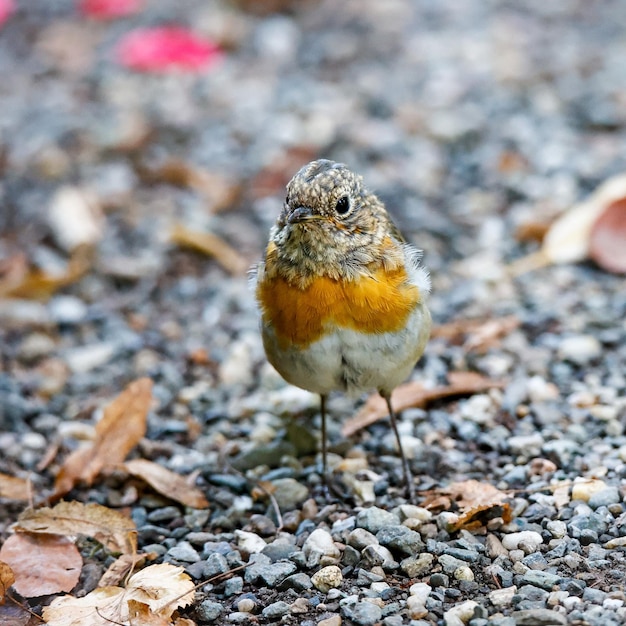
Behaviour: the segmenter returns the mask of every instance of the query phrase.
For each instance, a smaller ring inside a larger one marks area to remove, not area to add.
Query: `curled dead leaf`
[[[129,580],[126,588],[114,587],[100,587],[80,599],[68,595],[57,598],[42,612],[46,623],[56,626],[108,626],[112,623],[129,623],[131,609],[128,604],[132,601],[136,602],[131,605],[135,610],[139,610],[137,603],[145,604],[153,614],[167,620],[166,624],[170,623],[173,612],[178,608],[189,605],[194,599],[194,586],[188,575],[184,573],[183,568],[167,564],[159,564],[150,566],[133,575]]]
[[[512,516],[511,507],[509,503],[510,496],[488,483],[484,483],[476,480],[467,480],[425,493],[426,499],[421,506],[430,510],[449,510],[453,509],[460,515],[451,529],[455,531],[461,529],[474,530],[486,524],[489,519],[501,516],[505,523],[511,522]]]
[[[613,273],[626,273],[626,196],[608,205],[593,225],[590,236],[589,255],[601,268]]]
[[[432,402],[451,397],[470,395],[487,391],[494,388],[503,388],[503,383],[483,376],[474,372],[449,372],[448,377],[450,385],[427,389],[420,382],[409,382],[399,386],[392,393],[393,406],[397,412],[414,407],[423,408]],[[388,410],[384,399],[377,394],[369,397],[365,404],[355,416],[346,421],[342,429],[342,434],[347,437],[387,416]]]
[[[15,581],[15,576],[12,569],[6,562],[0,561],[0,605],[4,604],[6,595],[9,589]]]
[[[42,533],[69,536],[83,535],[94,538],[114,553],[134,554],[136,550],[136,526],[131,519],[119,512],[95,503],[84,504],[79,502],[61,502],[52,508],[30,509],[23,512],[14,526],[14,530],[24,533]]]
[[[552,264],[573,263],[583,261],[589,257],[592,232],[597,221],[610,205],[626,198],[626,174],[620,174],[609,179],[599,186],[587,200],[576,205],[561,215],[550,227],[545,235],[541,249],[537,252],[515,262],[509,269],[514,276]]]
[[[103,468],[121,463],[146,433],[147,416],[152,400],[152,381],[146,377],[130,383],[125,390],[104,409],[103,417],[96,426],[96,440],[92,445],[76,450],[65,461],[56,478],[54,498],[68,493],[79,481],[90,485]]]
[[[74,249],[68,262],[65,272],[60,274],[52,274],[37,268],[31,268],[26,262],[15,268],[0,281],[0,298],[5,297],[46,300],[60,289],[76,282],[91,268],[93,260],[93,249],[85,244]]]
[[[30,481],[25,479],[11,476],[6,474],[0,473],[0,498],[4,498],[12,500],[28,500],[30,489]]]
[[[214,258],[225,270],[234,275],[243,275],[248,268],[249,264],[236,250],[219,237],[213,233],[196,231],[189,229],[181,224],[175,224],[171,233],[171,239],[173,243],[179,246],[190,249]]]
[[[69,592],[78,582],[82,567],[82,557],[73,542],[65,537],[45,534],[34,535],[22,533],[9,536],[0,550],[0,559],[11,567],[15,578],[13,588],[24,597],[35,597],[62,592]]]
[[[186,478],[150,461],[142,459],[135,459],[125,463],[124,467],[128,473],[144,480],[158,492],[171,499],[193,508],[208,508],[208,502],[201,490],[189,484]]]

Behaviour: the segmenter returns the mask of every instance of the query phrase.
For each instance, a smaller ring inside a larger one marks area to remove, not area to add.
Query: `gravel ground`
[[[197,603],[184,614],[201,624],[262,624],[507,626],[577,624],[608,626],[625,623],[626,525],[626,283],[590,264],[545,268],[513,278],[506,267],[537,246],[517,239],[519,228],[544,224],[626,166],[626,8],[620,0],[559,2],[348,0],[337,2],[152,2],[136,17],[103,24],[78,17],[70,1],[21,3],[21,7],[0,32],[0,258],[14,262],[18,253],[49,273],[64,271],[68,258],[62,228],[51,226],[50,207],[59,188],[69,185],[92,194],[103,210],[102,235],[89,273],[46,300],[0,299],[0,472],[32,477],[37,493],[48,494],[59,464],[95,424],[98,408],[139,375],[153,378],[156,401],[139,454],[182,474],[194,471],[211,504],[209,511],[186,510],[149,491],[138,493],[117,477],[71,492],[70,499],[131,508],[142,548],[183,566],[196,582],[247,563],[247,567],[224,582],[200,588]],[[343,502],[325,503],[315,460],[318,399],[284,384],[263,358],[255,308],[243,271],[226,272],[217,261],[170,244],[169,234],[175,222],[195,231],[212,231],[233,245],[247,265],[259,258],[269,228],[280,209],[284,185],[301,164],[319,156],[345,162],[379,192],[409,240],[423,249],[433,282],[431,306],[436,326],[460,320],[494,321],[512,315],[520,323],[482,350],[440,332],[430,343],[413,377],[434,388],[452,371],[473,371],[505,383],[502,389],[403,412],[401,430],[417,481],[418,502],[406,503],[392,434],[385,419],[346,439],[339,431],[359,403],[340,397],[332,398],[330,435],[339,484],[352,488]],[[134,27],[167,22],[190,24],[225,47],[223,62],[202,75],[132,74],[112,62],[112,49],[120,35]],[[493,485],[511,495],[512,522],[497,517],[475,531],[453,531],[454,511],[423,508],[427,491],[471,479]],[[91,589],[108,562],[92,558],[78,589]],[[274,507],[254,487],[259,480],[271,483],[284,520],[279,530]],[[0,502],[0,532],[4,538],[20,507]],[[44,472],[35,470],[53,440],[60,454]],[[374,504],[358,497],[373,482]]]

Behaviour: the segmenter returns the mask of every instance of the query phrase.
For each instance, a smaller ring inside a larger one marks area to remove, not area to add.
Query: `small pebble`
[[[523,531],[519,532],[502,535],[502,545],[508,550],[515,550],[524,545],[524,552],[527,554],[538,549],[539,546],[543,543],[543,539],[540,533],[533,531]]]
[[[307,567],[314,567],[318,565],[324,557],[332,559],[339,559],[341,554],[334,541],[330,533],[326,529],[318,528],[311,533],[304,543],[302,549],[307,561]]]
[[[331,565],[323,568],[316,572],[311,578],[314,587],[323,593],[327,593],[330,589],[339,587],[343,581],[343,577],[341,571],[338,566]]]

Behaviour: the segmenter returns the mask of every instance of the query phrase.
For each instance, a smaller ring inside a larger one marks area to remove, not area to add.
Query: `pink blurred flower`
[[[202,38],[186,28],[173,26],[166,27],[146,28],[133,30],[120,40],[116,50],[116,56],[119,63],[126,67],[137,71],[150,72],[158,72],[173,69],[195,72],[205,69],[214,64],[221,56],[221,52],[218,46],[209,40]]]
[[[84,15],[91,18],[103,20],[114,19],[134,14],[140,11],[143,4],[143,0],[79,0],[78,10]]]
[[[9,19],[10,15],[14,12],[15,8],[15,4],[13,0],[0,0],[0,27]]]

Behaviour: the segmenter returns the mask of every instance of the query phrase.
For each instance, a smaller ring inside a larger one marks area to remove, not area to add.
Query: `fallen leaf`
[[[429,403],[447,398],[471,395],[484,392],[494,388],[502,388],[504,384],[500,381],[496,381],[474,372],[450,372],[448,375],[449,385],[427,389],[419,382],[409,382],[399,386],[392,393],[392,405],[397,413],[408,408],[425,408]],[[342,435],[347,437],[389,415],[385,400],[376,393],[369,397],[364,405],[357,414],[345,422],[342,429]]]
[[[169,564],[151,565],[130,577],[125,589],[118,587],[100,587],[80,599],[68,595],[57,598],[42,611],[45,622],[57,626],[108,626],[112,623],[128,623],[130,618],[129,601],[134,601],[147,605],[154,614],[169,620],[176,609],[190,604],[194,598],[194,586],[189,576],[185,574],[182,567],[176,567]]]
[[[93,246],[103,237],[105,223],[102,211],[95,194],[78,187],[68,185],[60,187],[53,196],[47,214],[48,222],[57,243],[65,250],[70,252],[82,245]]]
[[[35,535],[20,533],[9,536],[0,550],[0,559],[10,566],[15,576],[13,587],[23,597],[37,597],[62,592],[69,592],[78,582],[82,567],[82,557],[73,542],[65,537],[42,534]]]
[[[126,553],[119,556],[107,569],[101,577],[98,583],[98,587],[114,586],[121,582],[129,572],[136,568],[141,567],[149,555],[139,553],[139,554]]]
[[[79,449],[69,455],[56,477],[54,497],[58,497],[67,493],[80,481],[90,485],[103,468],[123,462],[127,455],[145,434],[147,425],[147,415],[152,399],[152,381],[146,377],[130,383],[120,395],[105,408],[103,416],[96,426],[96,439],[93,445]]]
[[[218,46],[209,40],[205,39],[185,28],[174,26],[136,29],[126,34],[120,41],[116,49],[116,59],[123,66],[136,71],[145,72],[160,72],[174,69],[182,71],[197,72],[210,68],[221,58],[222,54]]]
[[[136,526],[131,519],[119,512],[95,503],[84,504],[79,502],[61,502],[52,508],[28,509],[21,514],[13,528],[18,532],[43,533],[69,536],[82,535],[94,538],[113,553],[134,554],[136,550]]]
[[[142,459],[136,459],[126,462],[123,466],[127,472],[134,476],[141,478],[157,491],[171,499],[193,508],[208,508],[208,503],[202,491],[191,485],[184,477],[148,460]]]
[[[248,268],[249,264],[246,260],[242,258],[238,251],[233,248],[222,239],[213,233],[194,231],[185,227],[181,224],[175,224],[171,233],[171,241],[175,244],[182,247],[191,249],[214,258],[229,272],[234,275],[243,275]]]
[[[0,0],[0,27],[6,22],[15,10],[15,4],[14,0]]]
[[[0,605],[4,604],[6,595],[9,589],[15,581],[15,576],[11,568],[6,562],[0,561]]]
[[[4,498],[12,500],[18,500],[23,501],[29,499],[30,487],[30,481],[25,479],[14,477],[6,474],[0,473],[0,498]]]
[[[467,352],[483,353],[492,348],[498,346],[501,339],[520,326],[521,322],[517,316],[513,315],[487,320],[464,319],[455,321],[435,327],[432,332],[432,338],[442,338],[456,345],[462,345]]]
[[[150,607],[146,604],[133,599],[129,599],[128,602],[129,618],[130,626],[170,626],[170,620],[151,611]]]
[[[184,160],[175,158],[169,158],[164,162],[154,165],[138,162],[134,163],[135,169],[141,180],[148,184],[163,183],[183,188],[190,188],[202,194],[208,211],[215,213],[234,206],[242,192],[241,184],[220,174],[195,165]]]
[[[613,273],[626,273],[626,196],[608,205],[593,225],[590,236],[589,255],[601,268]]]
[[[590,242],[595,223],[610,205],[626,197],[626,174],[620,174],[609,179],[596,189],[588,199],[576,205],[564,213],[553,223],[544,237],[541,249],[537,252],[516,261],[510,268],[512,274],[517,275],[552,264],[573,263],[587,259],[590,253]]]
[[[425,492],[426,498],[420,505],[430,510],[449,510],[453,508],[458,511],[459,517],[453,525],[452,531],[463,529],[474,530],[482,526],[490,519],[501,516],[505,523],[511,522],[512,517],[511,508],[509,502],[510,496],[492,485],[475,480],[468,480],[449,485],[449,486]]]
[[[139,12],[143,8],[144,0],[80,0],[78,7],[79,11],[84,15],[90,18],[102,20],[110,20],[128,16]]]
[[[11,273],[0,280],[0,298],[6,297],[47,300],[58,290],[79,280],[91,268],[93,257],[93,249],[89,246],[80,246],[73,251],[68,263],[65,272],[61,274],[51,274],[37,268],[30,268],[27,262],[21,271]]]

